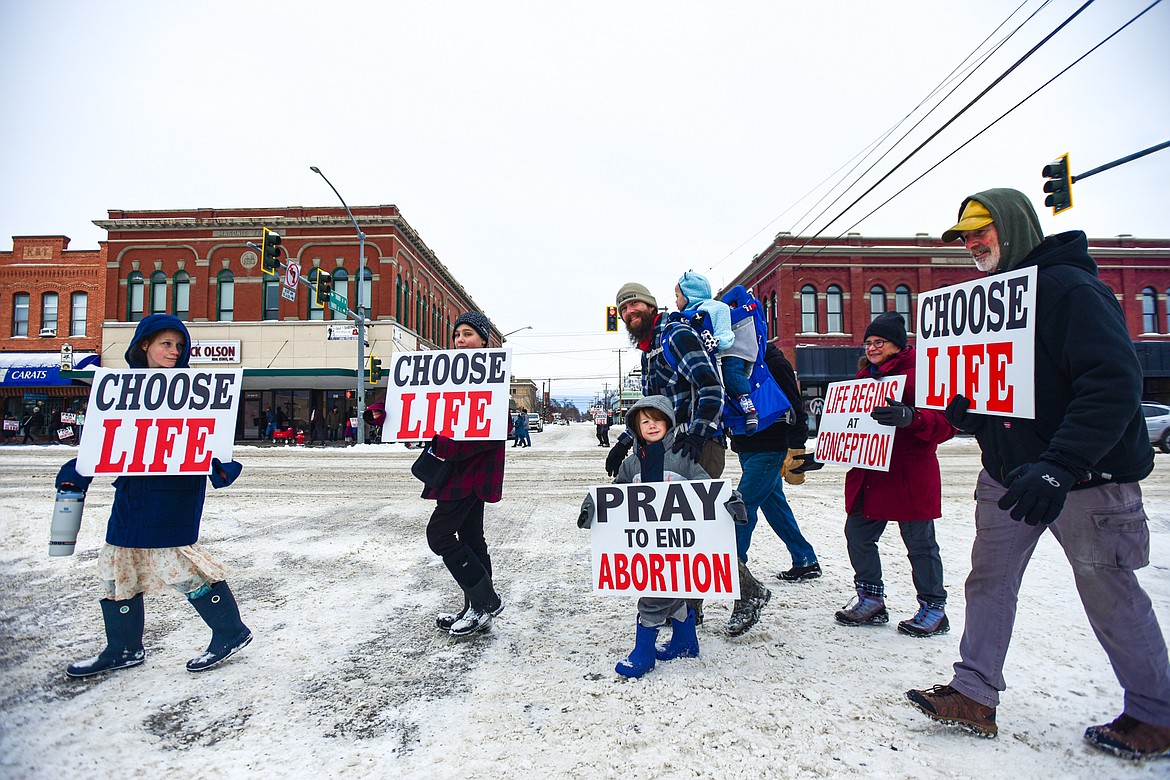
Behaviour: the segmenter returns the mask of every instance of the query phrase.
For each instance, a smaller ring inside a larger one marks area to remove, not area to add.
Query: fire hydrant
[[[305,435],[303,430],[298,430],[296,434],[295,440],[297,446],[304,446],[305,440]]]

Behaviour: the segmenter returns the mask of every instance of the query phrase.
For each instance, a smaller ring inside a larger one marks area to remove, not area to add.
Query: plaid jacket
[[[659,313],[650,342],[650,349],[641,355],[643,396],[663,395],[671,401],[678,424],[686,426],[686,433],[700,433],[708,439],[720,436],[723,395],[723,388],[710,356],[693,329],[685,326],[671,328],[664,344],[663,335],[666,317]],[[678,371],[672,370],[662,352],[668,348],[677,358]],[[628,429],[619,436],[619,442],[629,444],[633,442],[633,435]]]
[[[501,499],[505,456],[505,441],[457,441],[439,435],[433,445],[436,456],[454,462],[452,474],[445,483],[436,488],[426,487],[421,498],[435,500],[458,500],[473,494],[486,503],[495,503]]]

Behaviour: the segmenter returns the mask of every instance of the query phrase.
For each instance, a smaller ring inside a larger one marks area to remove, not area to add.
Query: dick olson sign
[[[511,348],[432,351],[398,353],[393,357],[388,376],[386,403],[387,418],[383,426],[382,442],[395,442],[429,440],[437,434],[456,440],[502,441],[506,439],[509,413]]]
[[[599,593],[681,598],[736,599],[740,595],[733,519],[723,504],[731,497],[731,484],[720,480],[619,484],[589,488],[597,511],[592,529],[593,591]]]
[[[922,293],[918,302],[918,340],[916,350],[916,406],[943,410],[955,395],[960,394],[971,400],[970,412],[1031,419],[1035,417],[1034,377],[1035,363],[1035,328],[1037,269],[1033,267]]]
[[[110,475],[209,474],[213,457],[225,462],[231,461],[242,379],[242,369],[203,370],[197,369],[120,369],[98,368],[95,372],[77,459],[77,470],[85,476]]]
[[[888,398],[901,401],[906,385],[906,376],[896,375],[877,380],[870,378],[828,384],[823,411],[818,425],[815,458],[819,462],[889,472],[896,428],[877,423],[870,415],[874,408],[887,405]]]

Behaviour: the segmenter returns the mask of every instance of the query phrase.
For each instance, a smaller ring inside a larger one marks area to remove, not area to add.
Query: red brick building
[[[780,232],[766,250],[728,284],[749,286],[765,305],[770,337],[797,367],[806,397],[820,397],[826,383],[854,377],[864,330],[877,314],[892,309],[905,315],[912,344],[919,293],[981,277],[964,248],[958,243],[946,244],[923,233],[910,238],[875,238],[852,234],[839,239],[802,237]],[[1089,239],[1090,251],[1099,266],[1100,277],[1118,296],[1145,372],[1147,398],[1167,400],[1170,396],[1170,239],[1142,239],[1125,235],[1107,239]]]
[[[39,405],[45,414],[47,434],[55,414],[83,404],[89,387],[59,376],[62,346],[72,350],[74,366],[98,364],[102,341],[102,318],[105,308],[104,249],[68,250],[70,239],[62,235],[13,237],[13,251],[0,252],[0,404],[7,419],[21,419]]]

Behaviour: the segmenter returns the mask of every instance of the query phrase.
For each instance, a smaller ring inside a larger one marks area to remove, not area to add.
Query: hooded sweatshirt
[[[1153,456],[1141,411],[1142,373],[1121,308],[1109,287],[1100,281],[1083,232],[1073,231],[1041,238],[1038,216],[1025,196],[1014,189],[992,189],[970,196],[987,208],[994,220],[1001,243],[1000,271],[1038,267],[1035,360],[1036,419],[987,417],[976,434],[982,450],[983,467],[1003,485],[1014,468],[1044,459],[1056,462],[1086,477],[1074,490],[1109,482],[1135,482],[1147,476],[1153,468]]]
[[[732,329],[730,308],[727,304],[713,298],[711,283],[702,275],[688,270],[678,281],[680,291],[687,301],[687,305],[683,310],[684,314],[693,315],[699,312],[706,312],[710,318],[713,333],[720,351],[725,351],[731,348],[736,338]]]
[[[135,548],[163,548],[191,545],[198,540],[200,523],[206,490],[207,477],[203,475],[161,475],[157,476],[119,476],[114,481],[115,495],[105,541],[112,545]],[[190,338],[184,323],[173,315],[153,314],[140,321],[124,357],[131,368],[148,368],[143,347],[146,338],[163,330],[174,330],[183,334],[184,348],[176,363],[176,368],[189,368]]]

